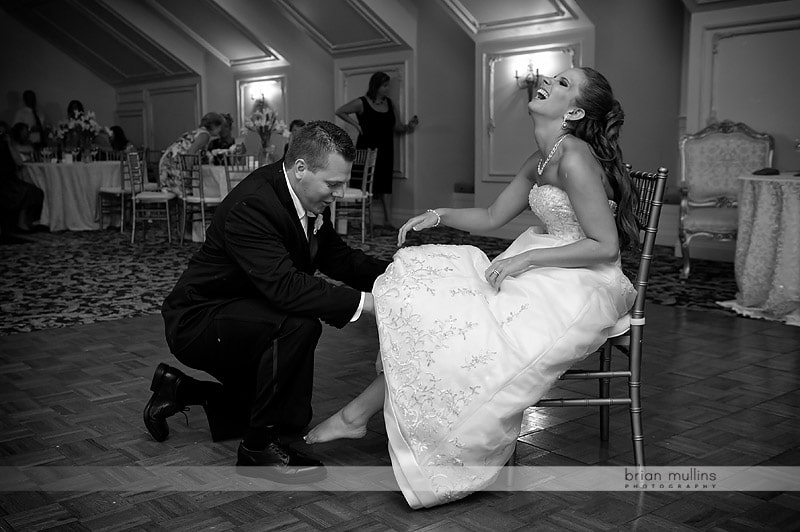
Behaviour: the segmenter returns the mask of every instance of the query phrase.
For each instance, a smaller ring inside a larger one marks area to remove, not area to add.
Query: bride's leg
[[[381,373],[363,392],[335,414],[310,430],[304,438],[307,443],[320,443],[343,438],[357,439],[366,436],[366,425],[369,419],[382,408],[384,399],[385,379]]]

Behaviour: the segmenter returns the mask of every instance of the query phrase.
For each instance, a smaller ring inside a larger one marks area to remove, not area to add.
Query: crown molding
[[[378,33],[380,37],[375,39],[348,42],[344,43],[334,43],[325,35],[324,28],[320,28],[309,20],[303,12],[296,8],[290,0],[273,0],[282,9],[287,17],[302,29],[316,42],[333,56],[359,52],[384,51],[404,46],[403,40],[379,17],[370,8],[365,0],[346,0],[346,4],[350,6],[361,18],[361,19]]]

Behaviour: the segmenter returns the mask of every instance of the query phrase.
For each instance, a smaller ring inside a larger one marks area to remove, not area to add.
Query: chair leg
[[[134,201],[132,204],[132,224],[131,243],[133,244],[135,241],[136,219],[136,205]]]
[[[171,208],[168,200],[165,204],[166,215],[166,219],[168,238],[168,243],[171,244],[171,227],[170,212]]]
[[[103,199],[104,195],[98,191],[96,198],[96,204],[94,216],[94,221],[99,223],[101,229],[102,229],[103,211]]]
[[[201,202],[200,208],[201,212],[201,241],[205,243],[206,235],[206,228],[205,213],[204,206]]]
[[[630,411],[632,440],[634,451],[634,461],[636,466],[643,467],[645,463],[643,440],[641,392],[641,335],[637,335],[638,338],[632,336],[631,346],[629,354],[630,360],[631,376],[629,380]]]
[[[609,420],[610,408],[607,404],[599,407],[600,413],[600,433],[602,441],[609,441]],[[599,371],[604,372],[610,371],[611,367],[611,345],[608,341],[600,351],[600,364]],[[599,398],[610,398],[610,378],[602,378],[598,380],[599,390]]]
[[[371,198],[367,204],[367,208],[369,223],[369,235],[371,239],[373,236],[373,221],[372,217]]]
[[[690,274],[690,264],[689,239],[683,231],[679,231],[679,239],[681,247],[682,257],[683,264],[682,269],[680,276],[681,279],[688,279]]]
[[[186,202],[184,201],[182,205],[182,209],[180,219],[180,226],[179,230],[180,236],[180,245],[182,246],[184,242],[184,236],[186,229]]]
[[[125,215],[125,203],[126,205],[125,197],[125,193],[123,192],[120,199],[120,233],[124,235]]]
[[[361,243],[363,244],[365,241],[365,223],[366,219],[365,214],[365,205],[364,201],[362,201],[361,208]]]

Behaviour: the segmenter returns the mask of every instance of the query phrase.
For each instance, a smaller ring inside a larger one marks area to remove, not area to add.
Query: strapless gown
[[[425,245],[401,249],[373,288],[383,368],[386,381],[384,415],[393,470],[405,498],[412,508],[429,507],[455,500],[491,485],[512,453],[519,432],[523,411],[538,401],[564,371],[603,344],[611,327],[631,308],[636,291],[621,270],[619,261],[585,268],[539,267],[505,280],[497,292],[485,280],[484,273],[490,262],[484,253],[474,246]],[[561,246],[585,237],[565,192],[555,186],[533,186],[528,199],[533,212],[546,224],[547,235],[527,229],[500,256],[511,256],[536,248]]]

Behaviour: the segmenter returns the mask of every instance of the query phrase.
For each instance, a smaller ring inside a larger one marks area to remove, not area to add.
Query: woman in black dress
[[[336,110],[336,115],[356,128],[359,134],[356,144],[357,149],[378,148],[373,191],[374,198],[381,200],[386,225],[391,226],[390,201],[386,197],[392,193],[394,142],[394,134],[412,133],[418,122],[416,114],[406,125],[396,119],[401,115],[395,103],[388,97],[390,85],[390,78],[385,72],[376,72],[371,77],[366,95],[355,99],[343,105]],[[356,114],[356,120],[350,115]]]

